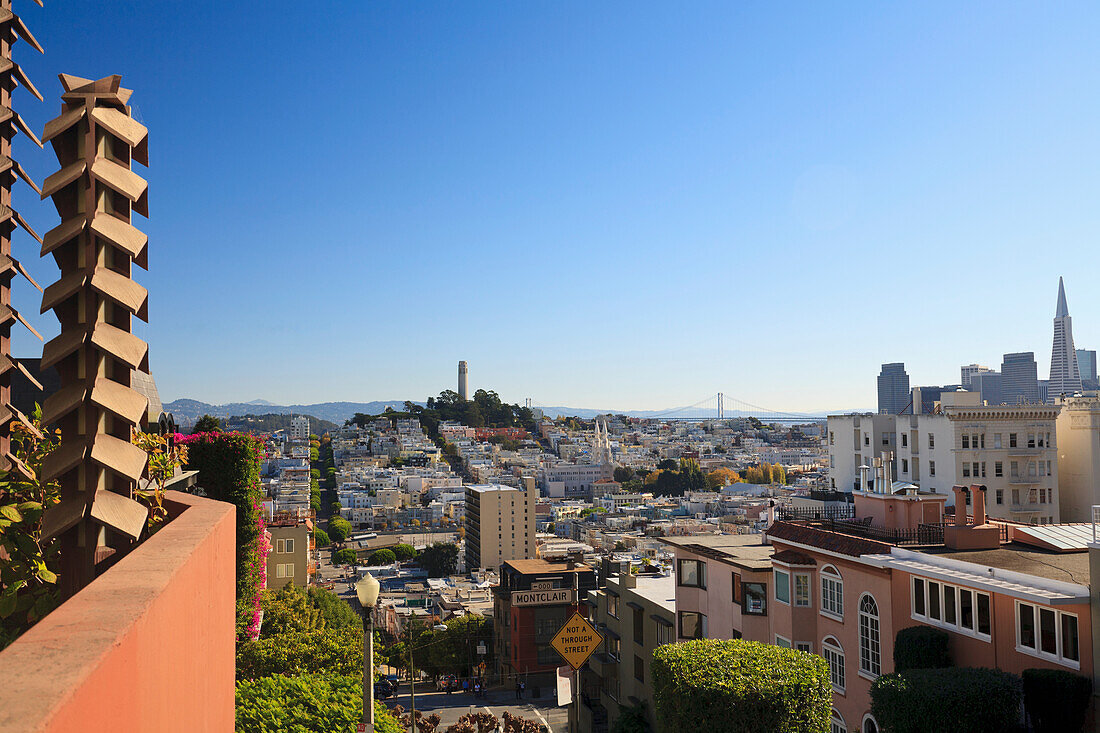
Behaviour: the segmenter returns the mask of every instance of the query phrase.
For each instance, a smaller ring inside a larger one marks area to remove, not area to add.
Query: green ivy
[[[1089,678],[1063,670],[1031,668],[1023,670],[1022,681],[1026,712],[1037,733],[1077,733],[1083,730],[1092,691],[1092,682]]]
[[[809,653],[745,640],[697,640],[660,646],[654,651],[652,670],[655,706],[659,730],[665,733],[678,733],[716,729],[762,733],[822,733],[828,730],[832,698],[828,666],[824,659]]]

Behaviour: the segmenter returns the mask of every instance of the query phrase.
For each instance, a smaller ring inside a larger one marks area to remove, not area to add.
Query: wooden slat
[[[80,233],[86,225],[87,221],[84,215],[81,214],[76,217],[68,220],[48,231],[43,239],[43,244],[41,254],[43,257],[51,252],[58,247],[64,244]]]
[[[45,399],[42,404],[42,424],[47,425],[55,424],[61,418],[78,408],[83,403],[86,392],[86,386],[82,383],[75,383],[62,388]]]
[[[123,330],[105,323],[98,323],[93,332],[91,341],[93,345],[127,364],[132,368],[138,368],[147,354],[148,346],[145,342],[132,334]]]
[[[133,424],[138,425],[148,410],[148,398],[129,387],[106,378],[98,378],[91,394],[92,402]]]
[[[78,180],[86,169],[86,162],[81,159],[63,168],[47,177],[44,182],[40,191],[40,195],[42,199],[53,195],[66,186]]]
[[[148,129],[119,110],[111,107],[95,107],[90,114],[94,121],[133,148],[142,142],[148,135]]]
[[[79,499],[64,501],[52,507],[44,513],[42,521],[42,533],[43,539],[54,539],[75,525],[83,518],[87,508],[85,502]]]
[[[50,121],[45,124],[42,138],[44,142],[48,142],[61,133],[75,125],[85,114],[85,107],[82,105],[72,109],[68,110],[56,118]]]
[[[98,213],[92,221],[91,228],[96,234],[129,253],[132,258],[139,259],[148,244],[148,236],[132,225],[112,215],[105,213]]]
[[[60,443],[61,444],[47,455],[43,461],[42,468],[43,481],[52,481],[76,467],[85,457],[89,449],[84,443],[78,442]]]
[[[85,273],[81,270],[68,274],[44,289],[40,312],[45,313],[76,294],[85,283]]]
[[[148,516],[148,510],[145,506],[134,500],[115,492],[102,490],[96,492],[89,516],[97,522],[125,534],[135,540],[139,538],[146,524]]]
[[[128,277],[107,268],[96,267],[90,282],[93,289],[125,308],[135,315],[142,312],[147,301],[148,295],[147,289]]]
[[[89,456],[95,462],[114,471],[123,476],[135,481],[141,476],[145,468],[148,457],[145,451],[127,441],[104,434],[96,434]]]
[[[85,332],[68,331],[62,333],[44,345],[41,363],[41,368],[46,369],[55,365],[81,347],[87,335]]]
[[[147,182],[142,178],[128,169],[114,162],[104,158],[98,158],[92,163],[91,172],[94,178],[116,191],[127,197],[132,202],[137,202],[147,190]]]

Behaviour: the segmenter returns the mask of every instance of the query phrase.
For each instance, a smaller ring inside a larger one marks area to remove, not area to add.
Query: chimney
[[[981,526],[986,524],[985,494],[987,486],[974,484],[970,488],[972,499],[974,522],[974,526]]]
[[[774,524],[775,520],[775,500],[769,500],[767,510],[767,525],[766,529],[770,529],[770,527]]]
[[[967,488],[960,485],[955,485],[951,488],[955,495],[955,519],[954,524],[957,526],[965,526],[967,518],[966,499]]]

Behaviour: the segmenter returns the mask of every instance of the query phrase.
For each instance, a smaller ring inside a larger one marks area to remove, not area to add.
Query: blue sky
[[[150,271],[137,276],[151,290],[151,326],[142,328],[162,397],[281,402],[424,398],[454,384],[458,359],[469,360],[471,387],[495,388],[508,401],[626,409],[690,404],[718,391],[773,409],[872,407],[879,363],[905,360],[914,384],[955,382],[962,363],[999,364],[1002,352],[1033,349],[1046,376],[1058,275],[1064,275],[1078,347],[1100,347],[1100,292],[1095,283],[1100,154],[1100,8],[1089,3],[735,3],[81,2],[17,0],[17,9],[46,48],[45,57],[18,43],[15,55],[46,96],[44,104],[17,90],[16,108],[37,130],[59,110],[58,71],[93,77],[119,72],[150,138]],[[24,188],[15,203],[41,233],[58,223],[52,207]],[[16,155],[39,182],[56,168],[55,158],[17,138]],[[14,247],[43,283],[56,280],[56,271],[25,236]],[[17,287],[14,303],[33,316],[38,311],[36,292]],[[37,342],[17,337],[15,353],[38,355]],[[49,337],[57,328],[48,314],[31,319]]]

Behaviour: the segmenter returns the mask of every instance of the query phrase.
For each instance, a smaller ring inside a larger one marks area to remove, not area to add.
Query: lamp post
[[[373,733],[374,729],[373,657],[373,622],[372,611],[377,601],[380,588],[379,582],[371,575],[367,573],[355,583],[355,590],[363,612],[364,638],[363,705],[363,724]]]

